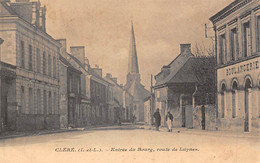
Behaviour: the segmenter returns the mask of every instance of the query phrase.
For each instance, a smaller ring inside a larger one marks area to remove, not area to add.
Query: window
[[[37,65],[37,72],[40,73],[41,71],[41,60],[40,51],[37,47],[36,53],[38,53],[36,55],[37,59],[36,57],[37,61],[37,63],[36,61]]]
[[[43,104],[44,108],[43,106],[44,111],[43,109],[44,114],[47,114],[47,97],[46,90],[44,90],[43,97]]]
[[[238,43],[238,41],[237,28],[235,28],[231,30],[230,43],[230,60],[233,61],[238,58],[238,46],[239,48]]]
[[[49,105],[48,104],[49,109],[48,107],[49,111],[49,114],[52,114],[52,94],[49,90],[49,95],[48,99]]]
[[[39,114],[43,113],[41,109],[41,90],[39,89],[37,89],[37,113]]]
[[[25,93],[24,86],[21,86],[21,112],[24,113],[25,113]]]
[[[29,45],[29,63],[28,61],[29,65],[29,70],[32,71],[33,69],[33,58],[32,51],[32,47],[33,46]]]
[[[29,113],[32,114],[34,113],[34,109],[33,111],[34,108],[34,104],[33,95],[33,89],[31,88],[29,88]]]
[[[51,55],[49,53],[48,58],[48,75],[51,76],[52,67],[51,62],[52,58],[51,60]]]
[[[53,103],[53,109],[54,107],[53,111],[54,109],[54,114],[58,114],[58,108],[56,102],[57,98],[56,100],[57,96],[57,94],[58,93],[54,92]]]
[[[257,49],[259,53],[260,51],[260,16],[258,16],[257,19]]]
[[[53,60],[53,77],[56,78],[56,57],[54,55]]]
[[[24,41],[21,41],[21,67],[24,68],[25,66],[25,54]]]
[[[237,104],[236,106],[237,100],[237,98],[236,98],[238,86],[236,82],[234,82],[232,88],[232,118],[235,118],[236,116],[236,110]]]
[[[251,41],[250,36],[251,38],[250,33],[250,23],[248,22],[246,23],[244,23],[243,26],[243,54],[244,54],[243,56],[245,57],[250,56],[251,52]]]
[[[219,44],[220,48],[219,46],[220,50],[219,57],[219,62],[220,64],[224,64],[226,59],[226,39],[225,34],[224,34],[220,36],[220,40]]]
[[[223,83],[221,90],[221,118],[224,118],[225,114],[225,94],[226,88],[224,84]]]
[[[43,74],[47,75],[46,74],[46,54],[44,50],[43,55]]]

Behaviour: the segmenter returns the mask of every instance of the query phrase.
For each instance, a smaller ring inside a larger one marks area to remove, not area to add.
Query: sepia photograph
[[[260,16],[260,0],[72,0],[0,0],[0,163],[122,163],[225,163],[260,163]]]

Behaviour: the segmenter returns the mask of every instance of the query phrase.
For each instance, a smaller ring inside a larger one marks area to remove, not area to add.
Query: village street
[[[244,137],[235,136],[233,137],[222,135],[223,136],[207,134],[192,134],[185,132],[178,133],[176,128],[172,133],[162,130],[158,132],[153,130],[141,129],[140,126],[135,126],[128,124],[128,125],[105,127],[101,127],[80,131],[24,137],[0,140],[0,163],[13,162],[25,162],[29,163],[54,162],[105,162],[109,163],[120,162],[159,162],[162,158],[168,162],[244,162],[248,162],[249,157],[251,163],[260,161],[259,155],[260,147],[259,137]]]

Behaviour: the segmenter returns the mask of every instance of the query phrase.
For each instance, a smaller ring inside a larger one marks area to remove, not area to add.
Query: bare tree
[[[215,56],[215,50],[214,43],[210,43],[209,45],[205,45],[203,42],[199,44],[196,42],[194,51],[194,55],[197,57],[210,57]]]

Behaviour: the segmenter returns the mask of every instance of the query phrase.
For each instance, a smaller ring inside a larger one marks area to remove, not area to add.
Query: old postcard
[[[97,163],[102,162],[145,163],[177,162],[198,163],[216,162],[245,163],[260,163],[260,20],[260,0],[73,0],[0,0],[0,163],[50,163],[54,162]]]

